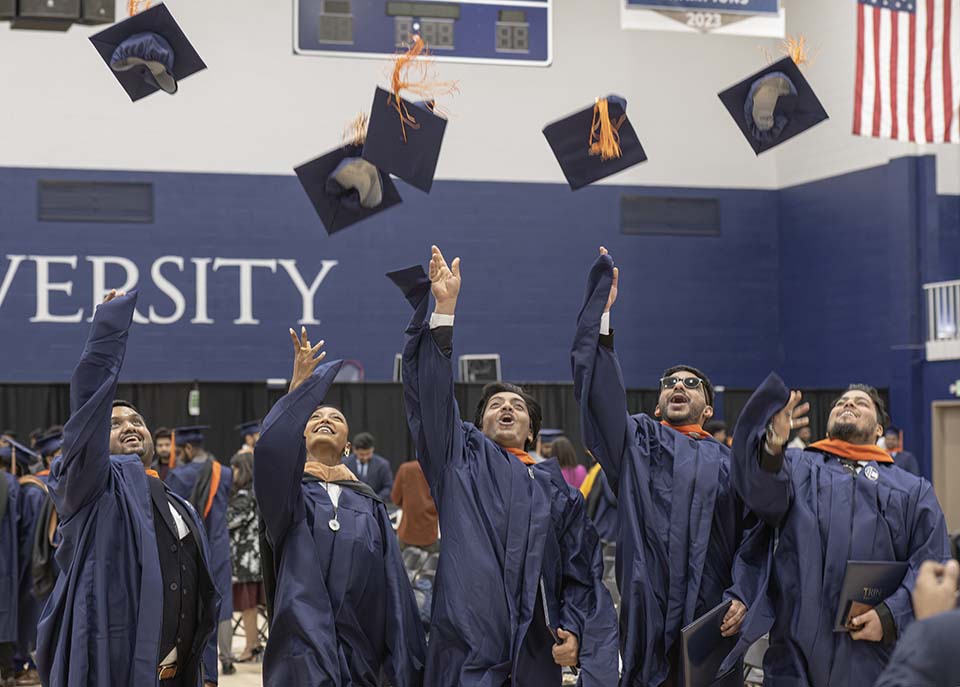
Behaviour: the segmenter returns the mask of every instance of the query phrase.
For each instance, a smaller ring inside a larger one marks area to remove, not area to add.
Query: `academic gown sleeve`
[[[614,493],[618,493],[623,461],[636,433],[635,422],[628,413],[625,387],[618,358],[612,347],[600,343],[600,321],[612,286],[613,262],[609,256],[600,256],[589,272],[584,302],[578,317],[575,337],[571,353],[575,395],[579,403],[584,441],[602,467]]]
[[[603,687],[618,683],[618,636],[617,615],[608,591],[603,584],[603,559],[598,535],[587,517],[583,499],[572,491],[564,513],[560,543],[563,571],[560,627],[577,635],[579,643],[579,664],[582,672],[579,684],[583,687]]]
[[[62,454],[52,464],[50,478],[50,489],[61,522],[66,522],[76,513],[97,498],[106,489],[110,475],[109,456],[110,420],[113,402],[137,299],[137,291],[132,291],[97,308],[86,345],[71,379],[70,390],[71,415],[64,428]]]
[[[895,649],[884,671],[876,682],[875,687],[954,687],[960,683],[960,654],[957,650],[956,639],[960,634],[960,610],[954,610],[912,624],[898,641]]]
[[[767,425],[774,415],[785,406],[789,399],[789,391],[779,376],[772,372],[750,397],[740,414],[734,434],[734,441],[731,453],[731,479],[735,489],[748,508],[769,525],[775,527],[780,525],[791,507],[793,499],[789,460],[784,456],[779,465],[772,465],[760,460]]]
[[[451,358],[452,350],[446,345],[443,351],[426,323],[431,283],[421,268],[416,266],[388,275],[403,292],[415,311],[406,330],[406,339],[402,356],[402,373],[405,404],[409,427],[415,443],[418,458],[436,501],[440,500],[438,490],[444,470],[455,461],[463,458],[463,428],[454,394],[454,383]],[[452,337],[452,328],[442,327],[437,330],[437,337]]]

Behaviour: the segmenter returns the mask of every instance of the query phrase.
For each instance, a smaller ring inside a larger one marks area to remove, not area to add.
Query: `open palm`
[[[455,258],[449,267],[438,246],[432,246],[429,270],[429,275],[431,282],[431,290],[438,306],[454,304],[458,296],[461,284],[460,265],[460,258]]]

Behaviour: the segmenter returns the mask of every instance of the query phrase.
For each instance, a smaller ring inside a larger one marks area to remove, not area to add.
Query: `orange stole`
[[[530,456],[526,452],[519,449],[509,448],[504,448],[507,452],[513,455],[517,458],[523,463],[527,465],[534,465],[535,463],[534,459]]]
[[[210,460],[213,460],[210,490],[207,499],[203,513],[204,520],[208,516],[212,508],[213,502],[220,482],[222,467],[220,463],[211,457]]]
[[[875,445],[867,445],[853,444],[845,441],[834,439],[825,439],[810,444],[807,449],[819,450],[848,459],[866,462],[873,461],[880,463],[894,463],[893,459],[886,451]]]
[[[674,425],[666,421],[661,421],[661,424],[684,434],[695,434],[702,439],[711,437],[712,435],[703,430],[702,426],[698,424],[695,424],[679,426]]]

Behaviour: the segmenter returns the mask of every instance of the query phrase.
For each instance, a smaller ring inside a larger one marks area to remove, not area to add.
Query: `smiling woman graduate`
[[[325,396],[340,367],[341,361],[321,365],[323,341],[312,347],[304,328],[299,338],[291,329],[295,356],[290,392],[276,403],[264,421],[254,463],[255,494],[266,526],[265,588],[272,591],[270,634],[264,657],[263,680],[267,687],[307,685],[375,687],[384,675],[394,687],[418,687],[422,684],[425,641],[416,603],[401,558],[398,544],[382,500],[340,462],[349,451],[349,426],[341,410],[324,404]]]

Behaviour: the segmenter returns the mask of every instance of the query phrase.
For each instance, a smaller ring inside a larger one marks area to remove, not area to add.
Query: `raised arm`
[[[602,467],[614,493],[618,493],[619,482],[623,460],[633,440],[635,425],[627,410],[625,387],[619,362],[613,347],[613,336],[609,328],[609,314],[617,295],[619,272],[605,248],[601,248],[601,254],[589,272],[584,302],[578,317],[576,333],[571,352],[571,359],[576,397],[579,403],[584,442]]]
[[[312,412],[321,405],[340,368],[342,360],[320,365],[326,353],[319,353],[324,341],[312,346],[303,328],[300,339],[291,329],[290,333],[294,344],[294,370],[289,392],[275,404],[264,420],[260,437],[255,447],[256,459],[254,463],[254,491],[270,540],[274,545],[281,540],[291,524],[306,516],[301,484],[306,456],[304,428]]]
[[[810,423],[805,415],[809,408],[808,404],[800,404],[801,393],[789,391],[778,375],[771,373],[749,399],[738,418],[731,455],[731,479],[735,489],[748,508],[769,525],[776,527],[780,524],[791,506],[793,494],[790,476],[790,467],[784,457],[784,444],[791,428],[798,428]]]
[[[125,353],[128,334],[137,300],[137,291],[126,294],[111,291],[96,311],[85,348],[71,379],[70,393],[71,415],[64,428],[62,455],[54,461],[51,470],[50,491],[61,521],[65,521],[96,498],[106,489],[110,475],[109,460],[110,420],[115,393]]]
[[[429,278],[418,265],[386,275],[400,288],[415,311],[406,330],[406,340],[403,351],[402,377],[408,425],[416,446],[417,456],[436,499],[436,489],[445,468],[462,455],[463,430],[458,407],[454,395],[454,382],[451,359],[454,314],[460,287],[460,262],[458,257],[449,268],[438,247],[433,245]],[[435,311],[428,325],[427,312],[431,290],[436,300]]]

